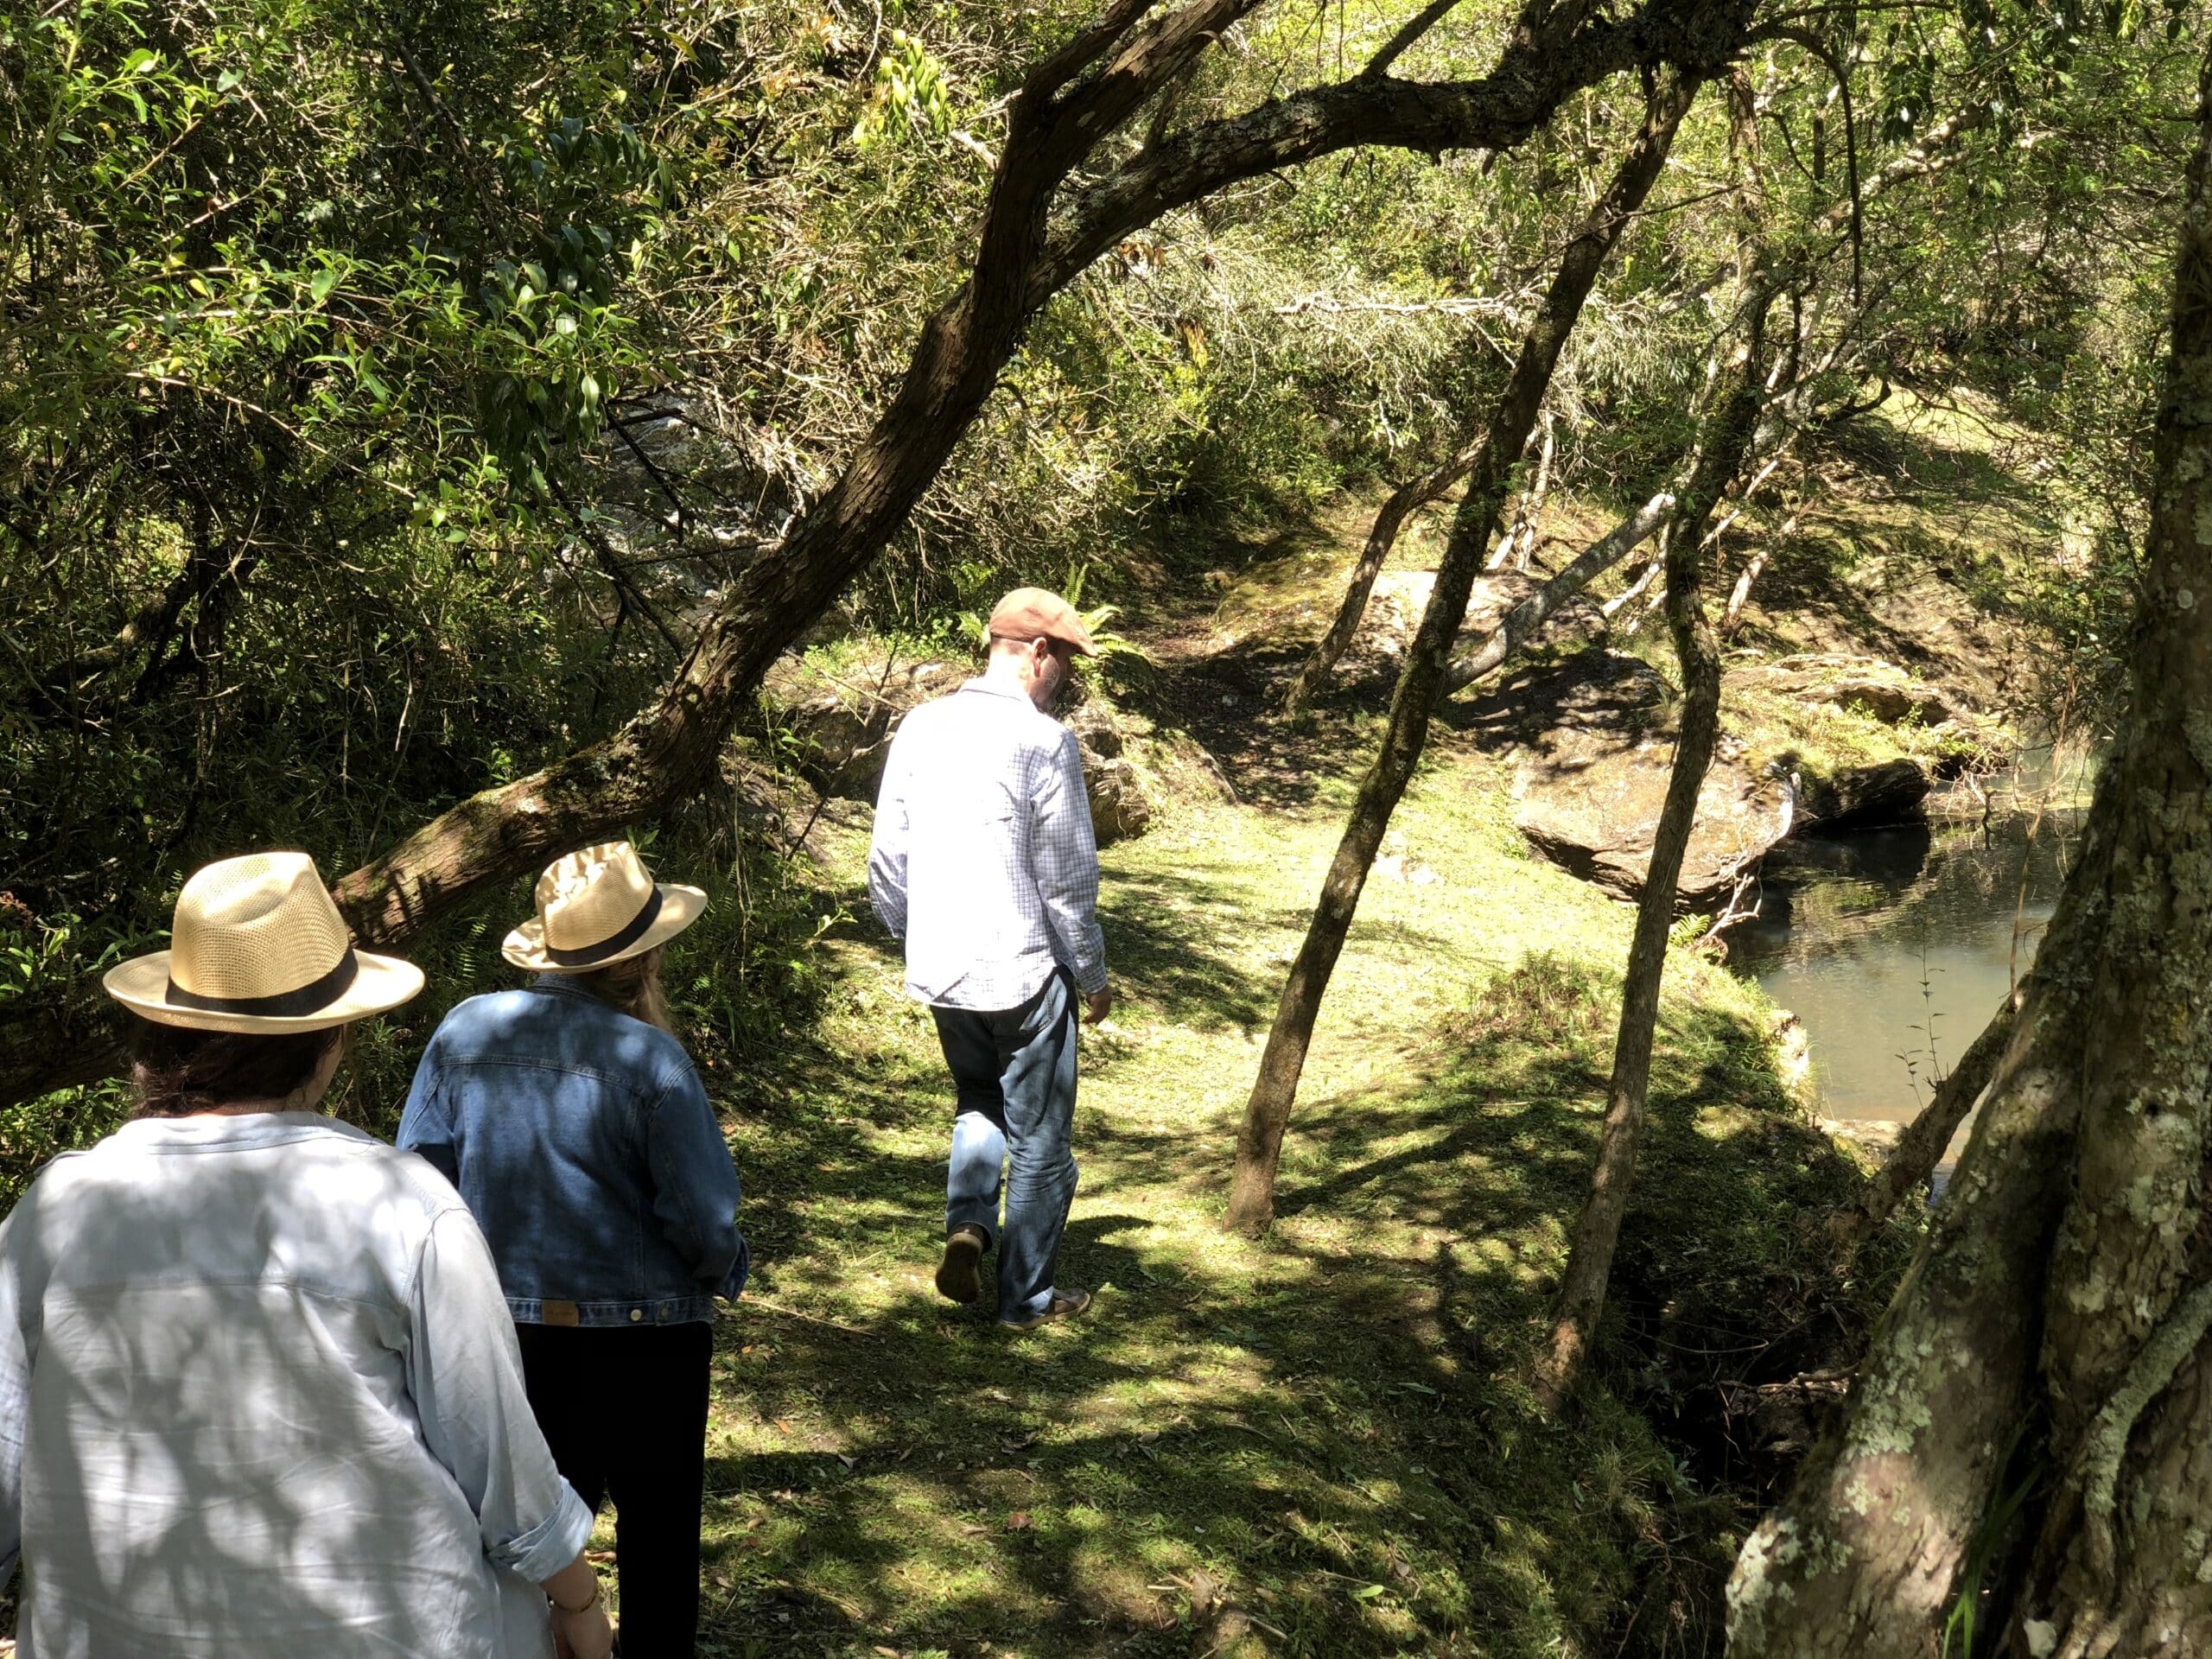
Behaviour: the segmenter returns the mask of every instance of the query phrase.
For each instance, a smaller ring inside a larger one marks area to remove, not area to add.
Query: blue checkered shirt
[[[907,714],[893,741],[877,805],[868,867],[871,901],[887,928],[905,942],[908,994],[931,1005],[980,1011],[1009,1010],[1027,1003],[1063,965],[1086,995],[1107,986],[1103,938],[1096,917],[1098,861],[1077,738],[1068,729],[1035,708],[1023,693],[977,679]]]

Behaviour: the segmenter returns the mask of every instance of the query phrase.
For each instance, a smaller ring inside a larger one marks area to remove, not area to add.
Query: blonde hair
[[[659,944],[648,951],[572,977],[575,982],[622,1013],[673,1034],[674,1029],[662,981],[661,969],[665,946]]]

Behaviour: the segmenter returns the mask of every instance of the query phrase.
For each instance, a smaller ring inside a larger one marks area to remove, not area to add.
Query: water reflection
[[[2056,811],[2000,820],[1986,829],[1910,825],[1785,843],[1768,857],[1760,918],[1731,931],[1730,960],[1804,1025],[1822,1113],[1834,1118],[1910,1119],[1925,1102],[1935,1078],[1954,1064],[2031,961],[2051,912],[2079,824],[2079,814]]]

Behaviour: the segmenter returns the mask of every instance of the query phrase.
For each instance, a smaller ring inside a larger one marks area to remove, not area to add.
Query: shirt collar
[[[575,982],[575,975],[540,971],[537,974],[528,989],[532,991],[562,995],[598,1003],[601,1000]]]
[[[340,1122],[320,1111],[286,1111],[201,1115],[181,1117],[149,1116],[133,1120],[118,1128],[112,1138],[118,1143],[156,1151],[242,1148],[273,1145],[322,1135],[372,1141],[375,1139],[355,1126]]]
[[[1034,707],[1027,693],[1018,689],[996,683],[983,677],[977,677],[966,681],[957,689],[962,692],[975,692],[1021,702]]]

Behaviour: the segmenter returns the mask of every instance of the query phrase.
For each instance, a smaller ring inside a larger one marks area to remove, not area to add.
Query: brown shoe
[[[1093,1301],[1092,1292],[1079,1288],[1063,1290],[1056,1288],[1046,1309],[1024,1320],[1001,1320],[1003,1328],[1021,1332],[1032,1331],[1052,1320],[1076,1316],[1086,1311]]]
[[[936,1274],[935,1284],[939,1294],[950,1300],[964,1304],[976,1302],[981,1293],[980,1262],[988,1239],[982,1230],[972,1224],[963,1224],[948,1236],[943,1258]]]

